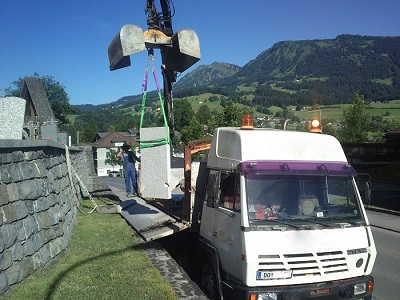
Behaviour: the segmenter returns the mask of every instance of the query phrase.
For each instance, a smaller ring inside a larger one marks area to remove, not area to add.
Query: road
[[[400,201],[399,203],[400,195],[400,184],[394,183],[380,182],[372,181],[372,185],[371,205],[374,205],[378,207],[383,207],[387,209],[392,210],[398,211],[400,208]]]
[[[372,273],[375,279],[375,286],[373,295],[373,299],[382,300],[395,300],[400,299],[400,252],[400,233],[376,227],[372,227],[373,234],[378,254]],[[124,179],[119,177],[115,178],[109,177],[102,177],[103,182],[108,185],[118,188],[120,190],[124,190]],[[374,224],[373,218],[369,217],[370,220],[373,226]],[[397,218],[395,217],[394,221],[397,222]],[[370,212],[371,215],[374,212]],[[382,226],[380,223],[378,226]]]
[[[120,190],[124,191],[125,189],[124,177],[99,177],[104,183],[110,187],[114,187]]]
[[[399,291],[400,283],[400,257],[399,253],[400,247],[400,233],[394,232],[387,230],[373,227],[372,231],[374,238],[378,254],[372,273],[375,279],[375,286],[373,296],[374,299],[383,300],[395,300],[400,299],[400,289]]]

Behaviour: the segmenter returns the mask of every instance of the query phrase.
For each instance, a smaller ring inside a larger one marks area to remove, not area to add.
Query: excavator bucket
[[[140,26],[127,24],[123,26],[119,33],[115,37],[110,44],[108,48],[108,55],[110,67],[111,71],[126,67],[131,65],[130,60],[130,55],[145,51],[146,49],[144,40],[143,31]]]
[[[172,36],[172,48],[166,48],[164,52],[165,56],[165,64],[167,69],[173,70],[179,72],[183,72],[189,68],[201,59],[200,49],[200,45],[199,40],[197,34],[193,30],[189,29],[182,29]]]

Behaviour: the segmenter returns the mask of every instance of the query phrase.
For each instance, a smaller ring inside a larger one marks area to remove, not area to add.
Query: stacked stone
[[[64,147],[57,147],[49,147],[29,148],[18,150],[12,148],[0,149],[0,294],[4,293],[12,286],[16,284],[46,265],[68,246],[74,225],[77,208],[81,199],[81,193],[78,181],[74,178],[71,187]],[[86,160],[82,152],[78,151],[71,154],[72,164],[77,168],[82,177],[87,177],[88,168],[84,168]]]

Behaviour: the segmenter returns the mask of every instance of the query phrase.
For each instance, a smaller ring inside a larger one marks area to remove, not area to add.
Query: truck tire
[[[201,284],[201,288],[206,295],[210,300],[215,300],[220,299],[220,298],[217,291],[217,279],[215,273],[211,264],[209,261],[206,261],[202,269]]]

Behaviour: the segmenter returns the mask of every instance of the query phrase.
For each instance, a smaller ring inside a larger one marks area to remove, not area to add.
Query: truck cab
[[[269,129],[246,129],[229,127],[215,129],[207,162],[206,181],[201,200],[202,208],[200,218],[199,241],[201,273],[201,286],[210,299],[325,299],[372,299],[373,279],[370,275],[376,256],[376,249],[369,224],[355,180],[357,173],[348,163],[340,143],[332,136],[320,134]]]

